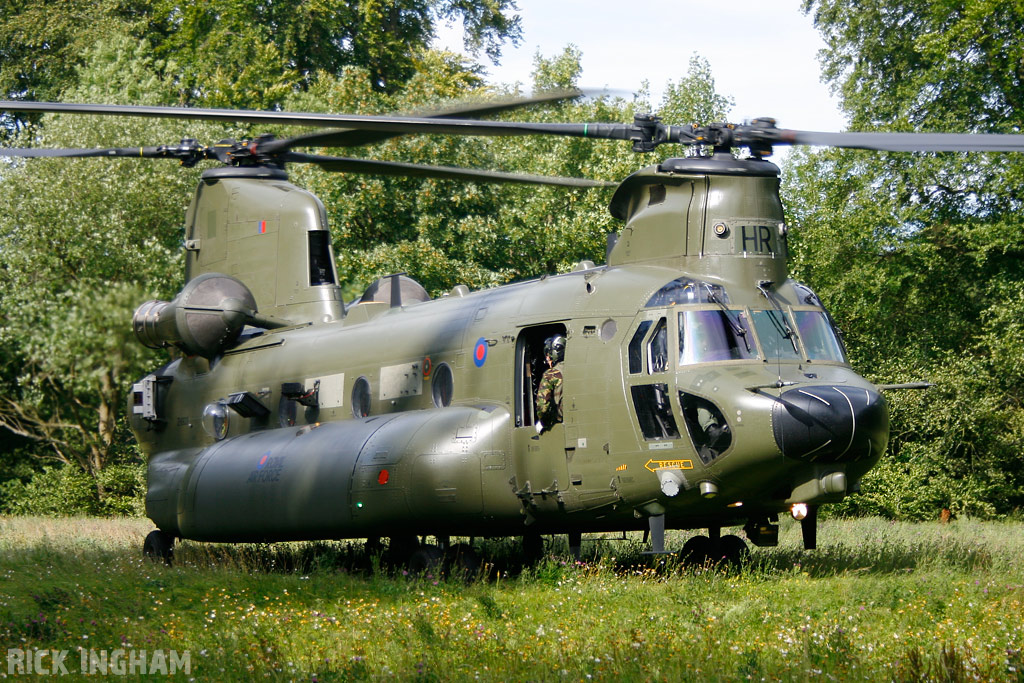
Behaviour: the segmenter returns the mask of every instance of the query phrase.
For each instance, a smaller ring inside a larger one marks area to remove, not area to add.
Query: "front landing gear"
[[[173,563],[174,545],[174,536],[167,532],[158,529],[153,531],[148,534],[144,542],[143,551],[144,556],[154,561],[162,561],[169,566]]]

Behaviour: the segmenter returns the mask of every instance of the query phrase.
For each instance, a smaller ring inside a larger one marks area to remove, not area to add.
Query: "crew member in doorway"
[[[543,374],[537,390],[536,403],[538,419],[536,424],[538,433],[543,433],[551,429],[553,425],[562,422],[562,364],[566,342],[564,335],[556,334],[545,340],[544,351],[548,367]]]

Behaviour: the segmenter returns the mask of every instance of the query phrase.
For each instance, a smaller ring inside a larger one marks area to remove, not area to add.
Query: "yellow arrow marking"
[[[645,468],[652,472],[663,469],[693,469],[693,465],[692,460],[657,460],[649,459],[645,464]]]

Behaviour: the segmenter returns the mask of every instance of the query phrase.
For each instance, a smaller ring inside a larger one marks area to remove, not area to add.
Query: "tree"
[[[173,294],[180,285],[180,220],[198,172],[181,170],[172,164],[98,159],[44,159],[16,163],[3,168],[0,186],[0,253],[4,254],[0,278],[0,344],[5,350],[0,376],[5,385],[0,404],[0,426],[43,446],[35,453],[97,473],[126,449],[128,435],[122,418],[126,387],[158,358],[130,338],[130,311],[145,299]],[[68,93],[73,99],[158,104],[174,94],[161,84],[146,45],[117,36],[98,45],[89,56],[90,66],[81,72],[79,85]],[[209,126],[136,119],[88,119],[64,116],[48,119],[45,128],[26,130],[20,139],[31,144],[74,147],[103,146],[113,140],[174,141],[187,132],[207,139],[214,134]]]
[[[1020,389],[1024,356],[1015,322],[1023,313],[1020,294],[1024,281],[1024,226],[1020,217],[1024,164],[1015,155],[866,153],[847,149],[794,153],[784,178],[792,238],[794,275],[815,286],[844,328],[855,366],[879,383],[928,379],[937,385],[926,393],[889,393],[893,416],[890,454],[865,481],[866,497],[850,499],[848,509],[908,517],[934,516],[940,507],[981,515],[1007,513],[1024,504],[1024,474],[1019,455],[1024,442]],[[897,0],[866,4],[834,0],[805,1],[829,47],[822,52],[824,75],[839,93],[853,128],[910,131],[1017,132],[1024,121],[1020,84],[1024,41],[1015,29],[1024,17],[1020,5],[994,0],[924,2]]]
[[[118,33],[148,42],[161,65],[161,77],[177,86],[177,98],[181,104],[267,109],[279,106],[291,92],[310,86],[321,72],[338,75],[345,66],[359,66],[376,90],[394,92],[415,73],[417,55],[428,48],[439,22],[462,21],[467,48],[497,61],[504,41],[519,41],[520,23],[512,0],[315,0],[98,0],[66,0],[56,5],[50,0],[13,0],[0,7],[0,89],[7,98],[54,100],[76,83],[78,70],[86,64],[86,55],[96,40]],[[22,117],[7,121],[9,127],[31,119]]]

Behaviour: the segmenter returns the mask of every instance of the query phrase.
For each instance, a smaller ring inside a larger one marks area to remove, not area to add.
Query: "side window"
[[[311,286],[330,284],[335,284],[334,269],[330,253],[329,234],[327,230],[312,230],[308,232],[309,248],[310,282]]]
[[[629,374],[635,374],[643,372],[643,340],[654,321],[646,320],[640,323],[629,344],[628,353]]]
[[[648,369],[649,374],[664,372],[668,369],[668,331],[666,318],[661,318],[658,322],[654,332],[648,345]]]
[[[678,438],[679,434],[673,414],[669,398],[668,388],[666,384],[630,386],[634,405],[643,435],[646,440],[669,439]]]
[[[369,380],[364,376],[358,378],[355,382],[352,389],[351,403],[353,416],[357,418],[367,417],[370,413],[371,403],[371,398]]]
[[[446,407],[450,405],[453,397],[453,375],[452,371],[447,363],[441,363],[434,371],[432,383],[432,398],[435,406],[441,408]]]

